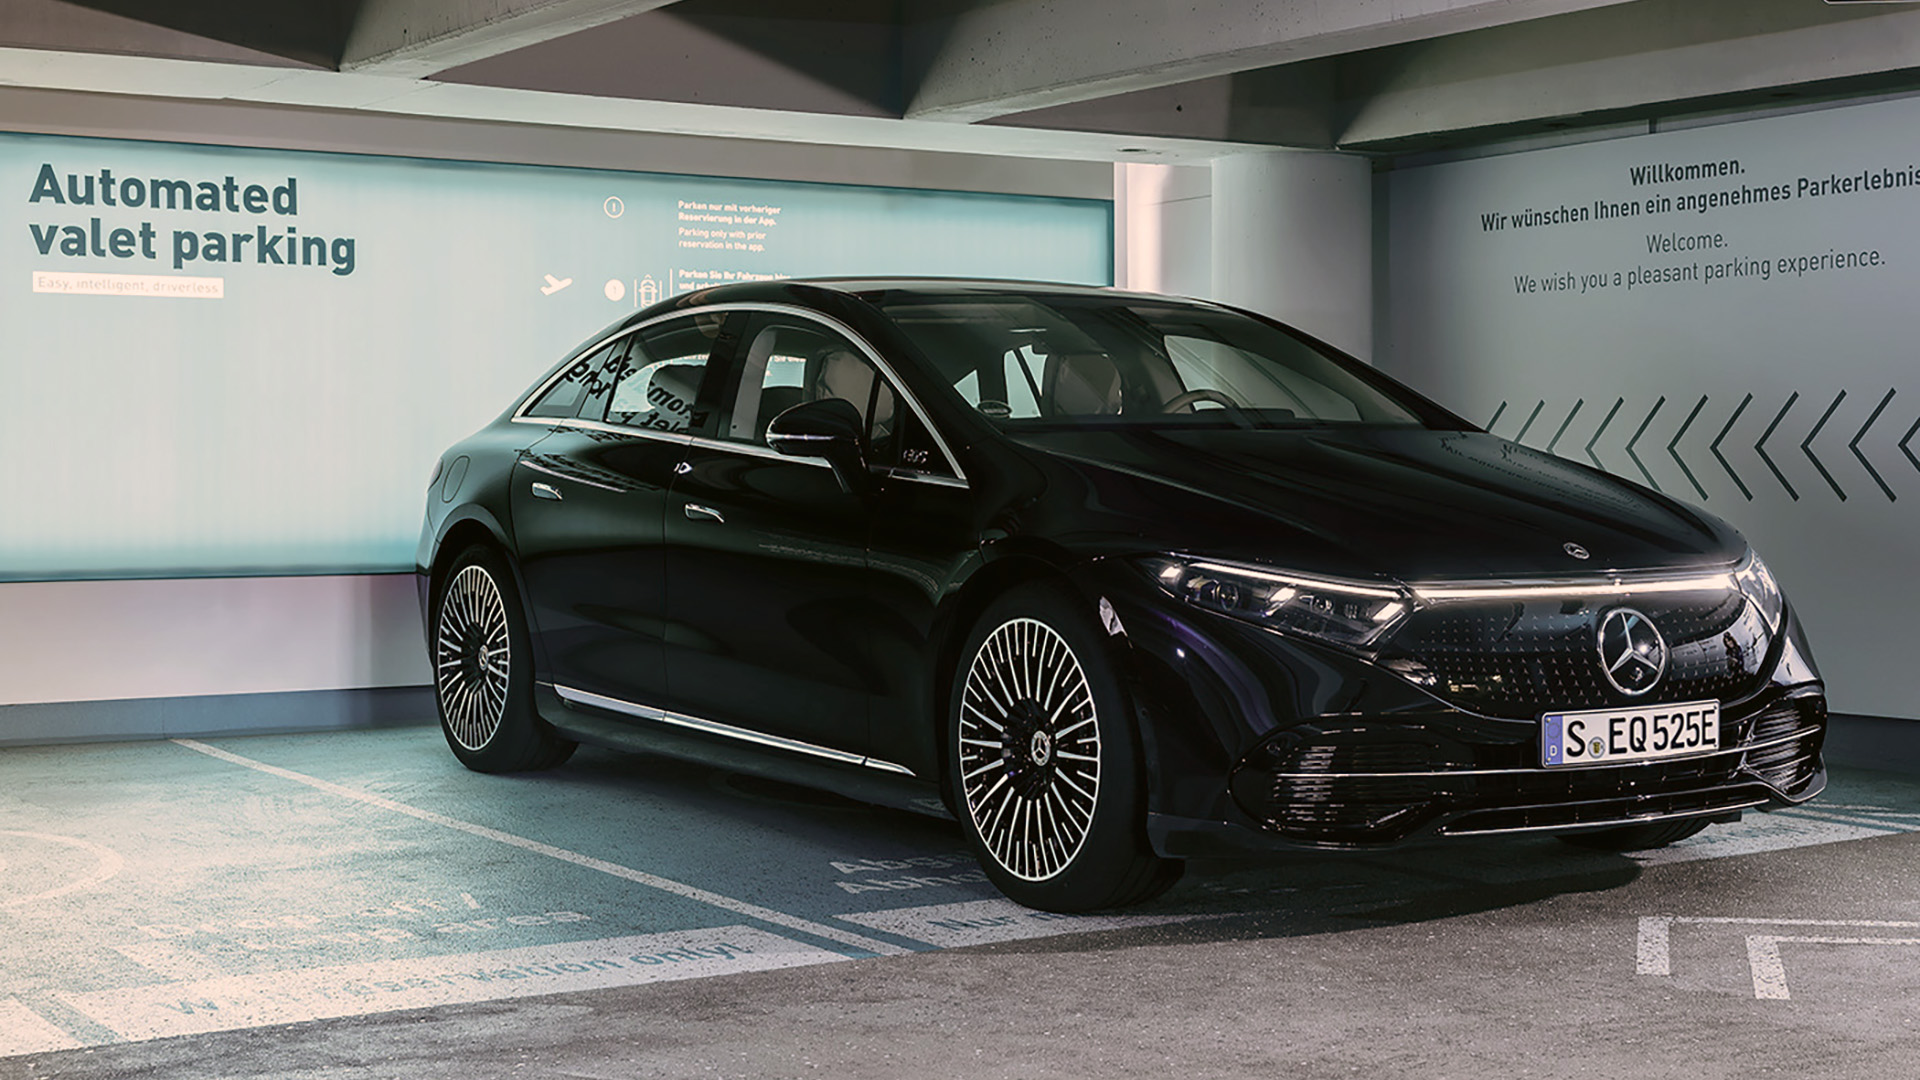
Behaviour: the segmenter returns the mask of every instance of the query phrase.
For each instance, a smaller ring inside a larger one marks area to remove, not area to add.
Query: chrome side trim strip
[[[513,417],[512,423],[534,424],[554,428],[571,428],[581,430],[601,432],[624,436],[636,436],[670,442],[687,443],[694,437],[684,432],[674,432],[637,426],[624,426],[571,418],[549,418]]]
[[[971,490],[965,481],[955,478],[903,469],[895,468],[888,470],[885,474],[887,478],[963,490]]]
[[[690,446],[706,449],[736,453],[748,456],[821,468],[831,469],[831,464],[820,458],[788,456],[769,447],[748,443],[732,442],[700,436],[690,436]]]
[[[1648,759],[1580,767],[1500,769],[1387,772],[1364,772],[1274,773],[1274,778],[1287,780],[1463,777],[1575,773],[1677,762],[1691,762],[1732,754],[1741,754],[1774,747],[1806,737],[1815,729],[1805,729],[1763,742],[1745,744],[1702,753],[1654,759]]]
[[[845,764],[860,765],[912,777],[916,775],[905,767],[878,759],[665,710],[633,703],[552,683],[554,692],[564,700],[736,740],[817,757]]]
[[[1647,815],[1631,815],[1608,821],[1496,828],[1453,828],[1443,823],[1438,830],[1442,835],[1457,836],[1488,835],[1551,831],[1569,831],[1592,828],[1605,828],[1724,814],[1753,808],[1766,804],[1769,800],[1759,799],[1720,807]],[[1556,804],[1540,804],[1548,807]],[[1502,810],[1511,808],[1494,808]]]

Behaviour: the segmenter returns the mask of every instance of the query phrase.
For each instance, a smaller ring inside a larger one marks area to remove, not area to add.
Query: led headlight
[[[1775,579],[1758,554],[1749,549],[1747,556],[1734,572],[1734,578],[1741,591],[1760,614],[1770,631],[1778,631],[1784,608],[1784,597]]]
[[[1411,596],[1404,590],[1390,585],[1297,574],[1243,564],[1173,557],[1143,560],[1143,565],[1168,592],[1199,607],[1241,618],[1284,632],[1301,635],[1352,648],[1364,648],[1376,643],[1411,610]]]

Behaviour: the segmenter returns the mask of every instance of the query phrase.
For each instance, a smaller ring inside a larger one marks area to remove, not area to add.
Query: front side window
[[[1425,426],[1421,405],[1360,372],[1358,363],[1274,326],[1227,310],[1133,297],[1034,293],[944,295],[903,292],[873,299],[916,345],[966,404],[1008,430],[1128,426],[1277,428],[1349,424]]]
[[[893,391],[866,355],[851,341],[833,329],[806,319],[771,314],[758,317],[750,328],[724,434],[730,440],[765,446],[766,427],[777,414],[804,402],[841,398],[855,405],[866,421],[871,453],[890,453],[897,399]]]

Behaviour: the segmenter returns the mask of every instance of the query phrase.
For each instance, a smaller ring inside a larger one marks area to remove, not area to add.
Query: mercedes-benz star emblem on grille
[[[1582,546],[1576,543],[1568,542],[1563,545],[1563,550],[1570,556],[1576,559],[1585,560],[1589,558],[1590,553]]]
[[[1660,632],[1644,614],[1629,608],[1616,608],[1605,615],[1600,624],[1597,645],[1602,670],[1610,684],[1625,695],[1638,696],[1652,690],[1664,673],[1670,652]]]

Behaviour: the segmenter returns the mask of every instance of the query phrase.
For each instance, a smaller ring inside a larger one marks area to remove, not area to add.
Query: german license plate
[[[1719,701],[1702,701],[1616,710],[1593,710],[1544,715],[1541,719],[1541,766],[1548,768],[1579,767],[1688,756],[1720,748]]]

